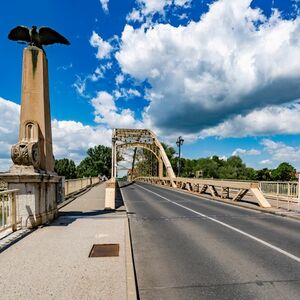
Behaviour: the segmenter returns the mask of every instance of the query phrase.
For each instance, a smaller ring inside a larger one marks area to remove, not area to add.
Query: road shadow
[[[126,211],[124,204],[124,203],[121,191],[121,187],[120,187],[116,189],[116,202],[115,200],[116,210],[119,211]]]
[[[10,233],[1,238],[0,239],[0,254],[15,244],[35,231],[37,229],[26,229],[24,230],[19,230]]]
[[[133,180],[132,182],[126,181],[120,181],[119,184],[119,186],[121,189],[129,186],[135,183]]]

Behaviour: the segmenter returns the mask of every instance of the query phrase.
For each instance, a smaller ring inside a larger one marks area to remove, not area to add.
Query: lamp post
[[[181,165],[180,167],[181,153],[181,146],[183,145],[184,139],[180,136],[179,136],[176,142],[177,147],[179,148],[178,151],[178,175],[176,176],[180,177],[180,169]]]

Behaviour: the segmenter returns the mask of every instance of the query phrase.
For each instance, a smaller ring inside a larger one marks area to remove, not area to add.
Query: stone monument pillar
[[[51,221],[55,216],[57,212],[57,199],[61,193],[59,189],[59,183],[60,179],[54,171],[54,160],[52,146],[51,121],[49,95],[48,70],[47,59],[43,50],[34,46],[30,46],[24,49],[23,58],[22,88],[21,111],[20,118],[19,139],[18,143],[12,146],[11,155],[14,164],[10,169],[8,173],[0,174],[0,178],[7,182],[10,189],[19,189],[17,199],[18,215],[22,220],[22,225],[28,227],[34,227]]]

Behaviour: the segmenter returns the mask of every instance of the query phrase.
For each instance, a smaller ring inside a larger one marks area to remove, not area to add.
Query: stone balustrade
[[[81,191],[88,187],[92,186],[100,182],[100,178],[98,177],[89,177],[87,178],[73,179],[65,180],[64,187],[64,196],[67,197],[73,194]]]
[[[12,227],[13,232],[17,230],[17,226],[21,221],[17,216],[17,212],[16,193],[19,191],[15,189],[16,190],[10,190],[0,191],[0,232]]]

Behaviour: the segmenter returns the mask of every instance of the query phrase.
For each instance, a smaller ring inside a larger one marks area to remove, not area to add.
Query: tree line
[[[63,176],[67,179],[71,179],[87,177],[96,177],[100,175],[102,176],[111,177],[111,148],[101,145],[99,145],[94,147],[87,150],[87,156],[80,162],[78,166],[76,166],[74,160],[65,158],[63,159],[55,160],[55,170],[58,175]]]
[[[296,169],[290,164],[286,162],[282,162],[274,169],[265,168],[258,170],[248,167],[246,165],[239,156],[231,156],[225,160],[217,156],[195,159],[180,158],[180,177],[194,177],[220,179],[254,180],[263,181],[287,181],[296,180]],[[92,148],[88,149],[86,157],[76,166],[73,160],[64,158],[55,161],[55,170],[59,176],[63,176],[67,179],[70,179],[86,177],[95,177],[99,175],[104,175],[109,178],[111,175],[111,148],[99,145]],[[163,146],[174,170],[176,175],[178,172],[178,158],[175,149],[163,143]],[[145,156],[146,160],[148,155],[150,159],[150,153],[145,150]]]
[[[180,177],[198,177],[202,178],[225,179],[250,180],[261,181],[289,181],[296,180],[296,170],[294,166],[286,162],[281,163],[274,169],[262,168],[264,169],[256,170],[254,168],[248,167],[246,165],[239,156],[231,156],[225,160],[217,156],[208,157],[206,158],[192,159],[180,158]],[[174,170],[175,174],[178,174],[178,157],[175,156],[176,152],[174,148],[163,144],[163,146]]]

